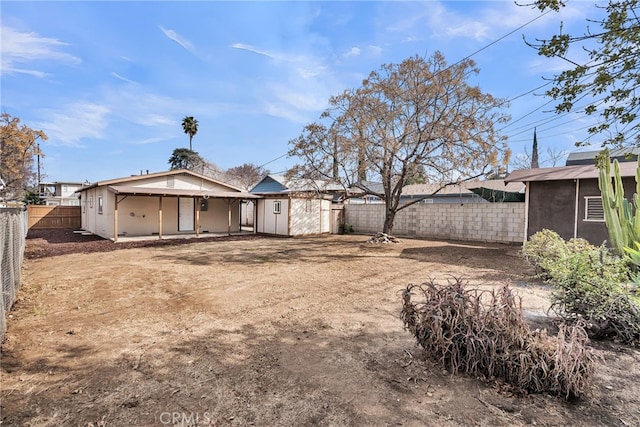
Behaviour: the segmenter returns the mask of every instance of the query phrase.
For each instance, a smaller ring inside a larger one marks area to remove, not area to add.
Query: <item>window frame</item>
[[[273,214],[280,214],[282,213],[281,206],[281,201],[274,201],[273,204]]]
[[[584,216],[583,221],[590,222],[598,222],[602,223],[605,222],[604,209],[602,203],[602,196],[584,196],[585,205]],[[599,203],[598,207],[593,206],[594,203]],[[596,212],[598,215],[594,215],[594,207]],[[601,217],[599,214],[601,213]]]

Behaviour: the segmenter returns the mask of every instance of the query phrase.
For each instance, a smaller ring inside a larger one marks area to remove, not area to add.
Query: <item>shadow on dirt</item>
[[[597,419],[599,425],[618,425],[620,419],[600,405],[598,396],[571,404],[550,396],[533,396],[517,397],[465,376],[451,376],[424,358],[409,336],[399,339],[386,334],[364,330],[348,333],[335,330],[319,321],[313,324],[296,325],[271,323],[266,329],[248,325],[232,330],[212,328],[201,334],[192,334],[184,330],[174,330],[171,334],[124,346],[119,355],[105,359],[97,366],[90,356],[100,350],[88,344],[72,346],[62,343],[57,350],[68,355],[88,356],[72,368],[63,364],[55,367],[36,359],[30,363],[10,365],[11,375],[46,378],[28,385],[30,393],[3,386],[3,423],[10,425],[27,425],[37,420],[42,425],[82,425],[105,419],[111,425],[162,425],[167,414],[200,417],[199,424],[224,425],[396,425],[524,425],[534,421],[539,425],[586,425]],[[10,355],[3,354],[3,360],[20,357],[19,353]],[[29,409],[38,406],[37,414]]]

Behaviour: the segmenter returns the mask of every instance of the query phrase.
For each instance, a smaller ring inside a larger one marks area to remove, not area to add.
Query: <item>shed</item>
[[[340,191],[341,187],[323,181],[289,180],[279,175],[267,175],[250,190],[251,193],[257,195],[255,231],[259,233],[287,236],[298,236],[331,233],[332,229],[332,201],[336,193]]]
[[[524,241],[537,232],[546,229],[553,230],[566,240],[573,238],[583,238],[595,245],[600,245],[609,238],[605,222],[601,195],[598,185],[599,169],[593,164],[558,167],[516,170],[506,178],[505,182],[522,182],[526,184],[525,197],[525,230],[523,231]],[[638,166],[636,162],[621,162],[620,169],[626,198],[630,201],[635,190],[635,174]]]
[[[241,230],[240,207],[241,201],[255,199],[259,197],[231,185],[188,170],[181,169],[100,181],[80,189],[81,223],[83,229],[99,236],[115,241],[124,236],[151,236],[186,235],[206,233],[223,233],[230,234]]]

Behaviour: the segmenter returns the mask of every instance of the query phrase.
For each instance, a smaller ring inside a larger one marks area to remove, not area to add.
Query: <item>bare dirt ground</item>
[[[573,403],[548,395],[517,396],[500,387],[460,375],[453,376],[426,359],[400,321],[401,291],[407,284],[462,276],[473,286],[488,288],[510,281],[533,320],[548,307],[549,290],[531,280],[529,266],[518,256],[518,246],[403,239],[398,244],[372,245],[365,242],[369,236],[352,235],[285,239],[252,237],[147,243],[144,247],[76,236],[69,231],[28,236],[22,288],[7,321],[8,329],[2,348],[1,425],[22,426],[160,426],[167,425],[354,426],[523,426],[640,426],[640,351],[611,343],[591,343],[601,358],[590,394]]]

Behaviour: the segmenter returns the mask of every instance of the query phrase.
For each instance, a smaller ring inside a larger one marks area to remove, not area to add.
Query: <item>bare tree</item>
[[[505,122],[509,118],[498,110],[507,102],[494,98],[466,82],[469,76],[479,72],[470,58],[448,66],[443,55],[437,51],[430,59],[412,57],[399,64],[384,64],[379,71],[373,71],[358,89],[346,91],[329,99],[329,107],[321,116],[322,123],[313,123],[306,126],[300,136],[290,142],[289,156],[296,156],[302,161],[288,172],[290,176],[336,181],[346,189],[357,188],[364,194],[379,196],[385,202],[385,218],[382,232],[391,234],[397,212],[423,199],[404,204],[400,203],[404,182],[420,174],[426,181],[440,185],[438,191],[448,185],[485,175],[509,160],[509,150],[493,125]],[[382,185],[371,185],[366,179],[378,182]]]
[[[239,186],[247,190],[257,183],[269,173],[269,171],[260,166],[249,163],[243,163],[245,164],[231,168],[226,171],[226,176],[231,180],[239,184]]]
[[[548,147],[545,152],[545,154],[539,161],[539,167],[556,167],[565,159],[569,151],[557,149],[552,147]],[[532,168],[532,154],[527,147],[523,153],[518,153],[514,155],[511,164],[513,170],[524,169],[528,169]]]
[[[34,130],[24,125],[20,126],[20,119],[3,112],[0,116],[0,177],[4,183],[0,188],[0,199],[20,198],[25,191],[34,189],[34,182],[37,176],[37,172],[34,167],[34,156],[44,157],[38,142],[47,140],[46,134],[40,130]]]

